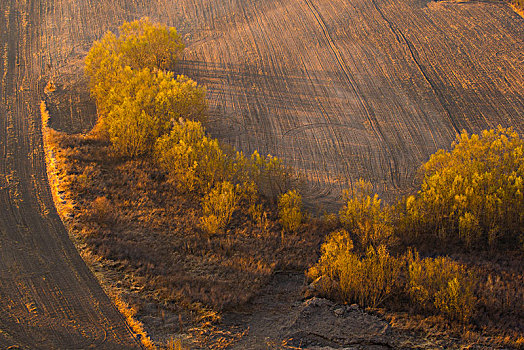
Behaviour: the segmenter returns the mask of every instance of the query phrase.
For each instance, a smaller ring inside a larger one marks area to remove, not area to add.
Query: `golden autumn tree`
[[[182,118],[203,120],[206,110],[205,89],[192,80],[182,75],[175,77],[174,73],[167,71],[176,61],[184,46],[175,29],[152,23],[147,19],[122,24],[119,37],[110,32],[94,44],[86,58],[86,73],[89,77],[92,95],[96,98],[99,115],[99,125],[108,131],[112,143],[121,155],[133,157],[149,153],[152,149],[156,139],[168,131],[172,122]]]
[[[174,27],[168,27],[164,25],[156,23],[152,23],[148,18],[142,18],[141,20],[124,23],[119,29],[120,34],[119,39],[119,52],[122,56],[122,63],[133,68],[144,68],[166,70],[171,70],[185,47],[177,31]]]
[[[158,139],[155,145],[155,150],[154,155],[161,168],[167,171],[172,179],[176,181],[180,190],[189,192],[194,191],[205,193],[219,181],[229,180],[230,167],[231,161],[223,151],[220,146],[217,140],[207,136],[204,128],[200,122],[186,120],[174,123],[170,131]]]
[[[365,249],[369,244],[375,248],[382,244],[388,244],[392,240],[393,230],[390,207],[382,203],[377,194],[373,193],[373,189],[372,184],[363,180],[359,180],[352,190],[346,190],[343,192],[345,201],[345,206],[339,211],[340,220],[346,229],[356,236],[361,247]]]
[[[458,136],[450,152],[441,150],[434,154],[427,163],[423,165],[423,180],[420,192],[404,201],[408,226],[412,232],[435,234],[444,239],[460,241],[468,246],[497,246],[502,245],[514,248],[523,239],[524,215],[524,142],[514,130],[500,128],[484,132],[479,135],[470,135],[465,132]]]

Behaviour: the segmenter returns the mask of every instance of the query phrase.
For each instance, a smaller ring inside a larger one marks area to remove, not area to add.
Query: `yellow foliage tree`
[[[133,157],[149,153],[156,139],[169,130],[169,124],[181,118],[203,120],[206,110],[205,89],[184,75],[175,77],[173,73],[164,70],[172,66],[184,47],[175,29],[152,23],[147,19],[122,24],[119,37],[110,32],[93,45],[86,58],[86,73],[89,77],[92,95],[96,98],[99,114],[99,124],[108,131],[111,140],[117,151],[123,155]]]
[[[125,22],[119,29],[120,34],[117,54],[121,54],[123,58],[122,63],[127,66],[138,69],[147,68],[152,69],[167,70],[172,69],[179,57],[185,46],[175,28],[156,23],[152,23],[147,17],[140,20],[131,22]]]
[[[341,222],[345,228],[358,237],[358,242],[364,250],[369,245],[376,247],[381,245],[390,243],[393,233],[393,227],[391,223],[391,210],[389,206],[383,205],[377,194],[373,193],[372,184],[363,180],[359,180],[355,187],[352,191],[348,190],[344,190],[345,205],[341,210],[339,214]]]
[[[200,122],[192,121],[179,121],[173,125],[171,131],[158,139],[155,146],[155,157],[162,168],[168,172],[173,179],[177,181],[180,189],[184,191],[198,191],[204,194],[219,181],[229,180],[231,162],[223,152],[217,140],[206,136],[204,128]]]
[[[126,66],[121,72],[123,83],[114,86],[106,97],[109,106],[105,115],[101,120],[102,125],[108,130],[112,143],[121,154],[132,157],[145,154],[151,151],[156,139],[168,131],[171,122],[185,116],[195,117],[203,117],[206,107],[205,90],[185,76],[178,76],[175,80],[173,73],[165,73],[159,70],[152,72],[147,68],[136,71]]]
[[[371,246],[367,248],[366,253],[362,256],[353,250],[353,243],[347,230],[340,230],[330,234],[321,247],[321,257],[318,263],[307,272],[309,277],[317,280],[317,287],[323,294],[334,295],[347,302],[356,302],[363,306],[375,307],[380,305],[393,294],[402,291],[402,281],[401,277],[404,264],[402,259],[391,256],[384,245],[380,245],[376,249]]]
[[[479,135],[469,135],[465,132],[458,136],[450,152],[441,150],[434,154],[427,163],[423,165],[423,180],[421,188],[417,195],[405,200],[406,228],[417,234],[426,233],[438,235],[442,239],[462,241],[467,246],[508,246],[514,248],[523,237],[524,217],[524,142],[515,131],[500,128],[494,130],[484,131]]]
[[[472,291],[475,279],[472,275],[468,274],[464,266],[446,257],[428,258],[421,259],[417,253],[409,251],[406,255],[408,268],[407,279],[407,288],[408,294],[413,302],[420,307],[427,310],[431,310],[435,309],[449,318],[465,322],[471,318],[474,313],[476,300]]]
[[[118,80],[119,70],[127,66],[136,69],[148,68],[152,70],[166,70],[173,67],[184,48],[182,41],[175,28],[153,23],[149,19],[145,18],[137,21],[126,22],[119,28],[120,34],[118,38],[113,32],[107,32],[100,40],[95,42],[88,53],[85,60],[85,71],[90,80],[90,86],[95,97],[103,99],[104,93],[109,91],[113,83]]]
[[[300,194],[295,190],[291,190],[281,195],[278,200],[278,208],[280,220],[284,230],[288,232],[296,232],[300,226],[302,222],[303,218],[302,207],[302,198]]]
[[[228,181],[218,183],[203,199],[202,202],[203,216],[201,219],[201,223],[204,229],[210,234],[214,234],[225,228],[230,221],[234,212],[237,210],[240,201],[239,188]]]

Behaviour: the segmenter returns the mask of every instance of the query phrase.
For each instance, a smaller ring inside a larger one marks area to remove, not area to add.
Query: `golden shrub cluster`
[[[421,259],[417,252],[408,251],[406,255],[407,263],[407,291],[412,301],[417,305],[427,310],[431,310],[435,309],[450,318],[465,322],[469,320],[474,312],[475,298],[472,291],[475,278],[467,272],[464,266],[446,257],[428,258]]]
[[[235,152],[223,146],[215,139],[206,134],[205,129],[200,122],[187,120],[181,120],[173,124],[170,132],[157,139],[154,148],[154,157],[162,169],[166,171],[171,179],[182,192],[191,192],[203,197],[202,204],[204,215],[202,219],[202,226],[207,232],[214,234],[226,227],[237,208],[239,202],[244,202],[248,213],[256,223],[262,224],[265,214],[260,199],[260,195],[269,196],[278,188],[285,189],[291,175],[277,158],[270,156],[264,157],[255,152],[249,157],[244,156],[242,152]],[[273,189],[264,193],[260,189],[269,187]]]
[[[460,242],[467,247],[479,249],[508,247],[512,249],[524,239],[522,228],[524,224],[524,142],[515,131],[500,128],[493,130],[483,131],[481,135],[469,135],[465,132],[458,136],[451,151],[437,151],[423,167],[423,180],[420,191],[415,195],[408,198],[402,203],[403,227],[407,234],[415,237],[433,236],[444,242]]]
[[[261,225],[266,215],[259,199],[260,195],[273,199],[290,188],[292,175],[289,168],[284,167],[278,157],[262,156],[256,151],[249,157],[223,145],[207,134],[202,124],[207,108],[204,88],[185,76],[176,76],[170,71],[184,47],[175,29],[152,23],[147,19],[122,24],[119,37],[110,32],[93,45],[86,58],[86,72],[89,77],[92,95],[96,98],[99,115],[98,128],[107,132],[116,152],[129,158],[150,155],[169,176],[181,191],[194,193],[201,196],[203,213],[201,224],[208,233],[215,233],[226,227],[238,207],[239,201],[244,201],[250,216]]]
[[[166,70],[172,67],[184,46],[175,29],[151,23],[147,18],[142,20],[126,23],[120,27],[120,37],[109,32],[99,41],[94,43],[86,58],[86,73],[90,79],[91,91],[96,100],[100,117],[99,122],[108,133],[115,148],[122,155],[132,157],[147,154],[152,150],[156,139],[168,131],[172,121],[181,117],[200,120],[204,118],[207,107],[204,88],[185,76],[177,76]]]
[[[225,181],[217,184],[202,200],[203,216],[201,220],[203,226],[206,231],[212,234],[216,233],[228,224],[233,214],[238,208],[241,197],[240,186],[234,186],[231,182]]]
[[[376,249],[370,244],[364,253],[355,250],[349,233],[345,230],[340,230],[330,234],[321,247],[321,257],[318,263],[308,271],[308,278],[315,280],[316,289],[324,295],[333,296],[347,302],[353,302],[365,307],[378,307],[391,297],[396,296],[410,299],[413,305],[422,310],[441,313],[445,317],[463,322],[467,322],[474,314],[476,301],[472,291],[475,278],[466,272],[465,267],[448,258],[442,257],[421,259],[417,253],[410,250],[406,253],[399,256],[391,256],[385,245],[379,245]]]
[[[329,235],[321,248],[322,253],[319,262],[308,271],[309,277],[319,282],[317,287],[324,295],[334,295],[345,301],[358,303],[363,306],[375,307],[379,306],[389,297],[400,289],[400,280],[402,268],[402,262],[389,254],[385,246],[381,245],[376,248],[369,246],[364,254],[360,254],[355,250],[348,231],[340,230]]]
[[[296,232],[299,228],[301,224],[303,219],[302,204],[302,198],[299,193],[295,190],[291,190],[279,196],[278,203],[278,209],[280,221],[284,230],[288,232]]]
[[[400,241],[428,246],[427,241],[445,246],[464,247],[468,249],[514,249],[523,243],[524,211],[524,142],[513,130],[500,128],[486,131],[479,135],[469,135],[465,132],[458,136],[450,152],[439,150],[422,168],[423,176],[421,188],[416,194],[403,199],[394,207],[383,205],[377,195],[373,193],[371,184],[361,181],[350,191],[345,191],[345,205],[339,213],[339,220],[343,228],[328,235],[322,247],[321,259],[308,272],[309,277],[316,280],[317,287],[322,293],[367,306],[376,307],[392,296],[397,295],[403,300],[408,300],[420,310],[439,313],[450,319],[466,322],[472,318],[476,310],[477,299],[473,292],[479,281],[461,264],[447,257],[420,257],[416,250],[398,251]],[[387,247],[397,247],[396,257],[390,255]]]
[[[170,133],[166,134],[157,140],[155,146],[155,157],[162,168],[167,171],[176,182],[180,190],[187,192],[197,191],[204,193],[208,191],[217,181],[222,181],[227,179],[227,174],[231,172],[231,162],[220,146],[217,140],[206,136],[204,128],[200,122],[189,121],[180,121],[172,126]]]
[[[370,245],[374,247],[389,243],[392,238],[393,233],[392,216],[392,211],[389,206],[383,205],[377,194],[373,194],[373,189],[371,184],[360,179],[352,191],[348,190],[344,191],[345,205],[339,213],[340,220],[346,229],[352,232],[357,236],[360,246],[364,248]]]

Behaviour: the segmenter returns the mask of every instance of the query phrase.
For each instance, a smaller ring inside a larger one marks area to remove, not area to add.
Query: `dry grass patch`
[[[181,191],[171,178],[146,159],[129,160],[115,156],[109,141],[93,135],[69,135],[53,132],[53,147],[60,174],[62,195],[74,200],[74,207],[67,224],[92,253],[114,272],[111,282],[122,290],[122,297],[136,312],[136,317],[147,326],[158,325],[158,329],[148,330],[153,338],[168,326],[171,333],[193,332],[196,340],[209,341],[217,337],[203,337],[203,327],[212,327],[220,318],[216,312],[242,304],[251,298],[270,277],[275,269],[305,269],[314,262],[320,239],[319,229],[306,224],[295,234],[289,234],[283,242],[275,208],[263,201],[259,203],[265,219],[254,220],[248,196],[238,203],[239,198],[235,196],[235,210],[227,210],[228,223],[214,233],[202,228],[202,218],[209,214],[203,209],[198,195]]]

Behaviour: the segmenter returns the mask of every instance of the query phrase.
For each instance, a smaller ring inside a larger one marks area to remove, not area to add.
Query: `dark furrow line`
[[[375,136],[381,140],[386,147],[385,148],[389,156],[390,161],[388,165],[393,184],[396,188],[399,183],[399,179],[392,175],[399,172],[393,169],[398,169],[397,161],[392,151],[392,147],[384,135],[376,118],[363,98],[352,78],[346,63],[339,50],[336,46],[325,24],[325,22],[315,6],[310,0],[303,0],[313,14],[323,33],[335,57],[338,64],[342,70],[351,88],[357,97],[359,103],[364,110],[368,121]]]
[[[449,109],[440,91],[430,78],[420,62],[417,51],[413,44],[405,37],[404,33],[389,20],[387,18],[383,12],[376,3],[376,0],[371,0],[371,2],[375,8],[382,18],[387,24],[396,37],[398,42],[400,43],[403,41],[406,45],[413,61],[422,75],[425,80],[430,86],[433,92],[437,98],[441,107],[445,110],[448,117],[456,133],[460,133],[460,129],[457,122],[452,113]]]

